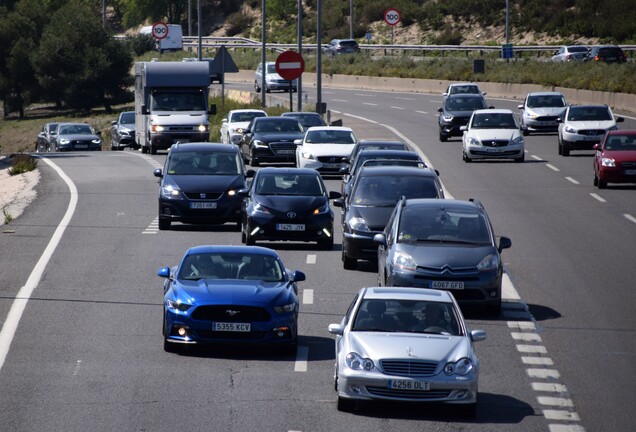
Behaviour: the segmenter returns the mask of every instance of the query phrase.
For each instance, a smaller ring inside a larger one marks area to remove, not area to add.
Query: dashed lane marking
[[[155,218],[142,233],[143,234],[156,234],[159,232],[158,223],[158,218]]]
[[[636,224],[636,217],[633,216],[629,214],[624,214],[623,216],[630,221]]]
[[[306,263],[309,264],[315,264],[316,262],[316,255],[314,254],[308,254],[307,257]]]
[[[566,179],[572,183],[577,185],[581,183],[575,179],[571,177],[565,177]]]
[[[302,300],[303,304],[313,304],[314,300],[314,290],[312,289],[305,289],[301,292],[303,293]]]
[[[556,172],[559,172],[560,170],[558,168],[551,164],[546,164],[546,168],[547,167],[551,169]]]
[[[294,371],[297,372],[307,372],[308,348],[307,346],[298,346],[297,351],[295,364]]]
[[[604,203],[607,201],[596,193],[590,193],[591,196],[600,202]]]

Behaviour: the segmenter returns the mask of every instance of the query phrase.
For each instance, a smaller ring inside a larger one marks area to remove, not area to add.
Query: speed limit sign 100
[[[157,22],[152,26],[152,30],[151,32],[153,37],[159,40],[164,38],[167,37],[168,33],[168,27],[166,23],[162,22]]]
[[[391,8],[390,8],[385,11],[384,15],[384,19],[387,24],[391,26],[393,26],[397,24],[400,20],[400,14],[397,9]]]

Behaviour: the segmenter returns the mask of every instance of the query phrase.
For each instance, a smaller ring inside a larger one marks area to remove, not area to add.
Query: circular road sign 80
[[[157,22],[152,26],[152,30],[151,32],[153,37],[159,40],[164,38],[167,37],[168,33],[168,27],[166,23],[162,22]]]
[[[394,8],[390,8],[385,11],[384,15],[384,19],[387,24],[391,26],[393,26],[397,24],[400,20],[400,14],[398,10]]]

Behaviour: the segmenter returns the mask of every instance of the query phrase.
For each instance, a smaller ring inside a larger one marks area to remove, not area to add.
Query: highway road
[[[333,385],[333,340],[326,327],[341,318],[358,288],[376,284],[376,270],[372,264],[361,264],[356,272],[342,270],[338,230],[334,251],[324,251],[311,244],[271,243],[289,268],[305,271],[308,280],[301,283],[300,345],[296,356],[249,348],[214,348],[177,355],[163,352],[161,330],[162,280],[155,275],[160,266],[175,265],[187,247],[198,244],[240,244],[240,233],[229,226],[174,226],[173,231],[157,231],[157,182],[151,171],[162,164],[166,154],[151,156],[132,151],[118,152],[49,154],[39,166],[42,174],[38,198],[0,239],[0,318],[3,328],[0,338],[0,431],[157,431],[180,430],[244,431],[435,431],[631,431],[636,387],[636,344],[634,240],[636,236],[636,196],[634,185],[597,190],[592,185],[591,152],[575,152],[568,159],[557,155],[556,134],[527,137],[525,164],[504,161],[463,163],[458,138],[442,144],[437,139],[437,112],[442,96],[323,88],[323,98],[334,116],[352,126],[360,138],[400,138],[419,149],[439,172],[449,194],[459,199],[478,198],[484,203],[498,234],[511,237],[513,246],[503,253],[507,274],[504,309],[498,318],[468,312],[469,327],[487,330],[488,338],[476,346],[481,362],[479,406],[475,419],[459,418],[451,407],[362,403],[354,414],[338,413]],[[514,108],[518,102],[490,99],[492,106]],[[327,180],[329,190],[340,190],[338,180]],[[636,128],[636,120],[628,117],[622,128]]]

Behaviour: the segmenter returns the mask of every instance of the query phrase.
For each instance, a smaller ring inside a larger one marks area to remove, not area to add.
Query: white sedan
[[[485,339],[487,334],[481,330],[468,331],[459,306],[450,291],[415,288],[394,287],[386,288],[361,288],[345,316],[339,323],[329,324],[328,331],[336,336],[335,388],[338,396],[337,408],[341,411],[354,410],[356,401],[387,400],[411,402],[442,402],[451,404],[468,415],[474,415],[478,393],[479,361],[474,351],[473,342]]]
[[[220,131],[221,141],[226,144],[230,144],[230,143],[238,145],[241,139],[243,131],[249,124],[254,117],[264,117],[268,115],[264,110],[250,109],[238,109],[229,111],[227,117],[222,120]]]
[[[342,160],[349,157],[354,147],[357,142],[357,138],[351,128],[340,126],[318,126],[308,128],[303,139],[295,141],[297,145],[296,152],[296,167],[315,169],[322,174],[333,175],[338,175],[341,168],[347,163]]]
[[[467,125],[461,127],[463,134],[462,156],[465,162],[470,162],[476,159],[512,159],[517,162],[523,162],[525,158],[525,147],[523,135],[514,113],[507,109],[485,109],[474,111]]]

